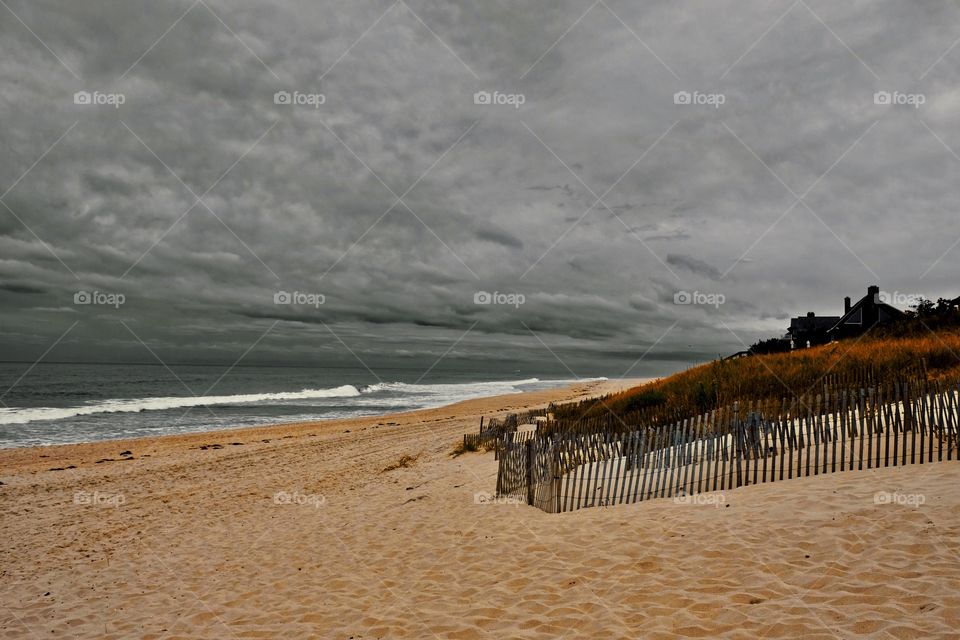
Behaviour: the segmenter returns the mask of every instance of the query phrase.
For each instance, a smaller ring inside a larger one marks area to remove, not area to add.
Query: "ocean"
[[[576,381],[571,379],[547,379],[485,372],[481,380],[474,371],[445,370],[420,379],[423,370],[379,369],[376,374],[362,369],[261,366],[236,367],[200,365],[93,364],[30,363],[0,363],[0,448],[61,444],[206,431],[279,423],[368,416],[440,406],[466,399],[559,387]]]

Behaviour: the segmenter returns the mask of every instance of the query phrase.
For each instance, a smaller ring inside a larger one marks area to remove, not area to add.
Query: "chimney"
[[[851,308],[851,298],[848,296],[844,298],[844,312],[845,314],[849,312]]]
[[[879,286],[875,285],[869,285],[867,292],[867,296],[869,299],[869,303],[876,304],[880,302],[880,298],[879,293],[880,293]]]
[[[815,317],[815,313],[812,311],[807,312],[807,318],[811,318]]]

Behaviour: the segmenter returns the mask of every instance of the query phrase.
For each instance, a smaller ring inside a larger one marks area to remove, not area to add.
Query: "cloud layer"
[[[428,366],[440,359],[465,366],[488,359],[508,367],[589,375],[656,374],[741,349],[758,338],[782,333],[791,314],[838,312],[844,295],[860,296],[868,284],[911,294],[958,295],[960,135],[959,8],[951,2],[625,2],[451,3],[419,0],[332,2],[8,1],[0,25],[0,144],[0,351],[7,360],[47,359],[284,362]],[[123,305],[74,304],[77,291],[124,294]],[[523,304],[475,304],[477,292],[523,294]],[[723,295],[724,304],[674,304],[681,291]],[[276,304],[279,291],[323,295],[323,304]],[[93,102],[120,95],[123,104],[74,104],[75,92],[88,92]]]

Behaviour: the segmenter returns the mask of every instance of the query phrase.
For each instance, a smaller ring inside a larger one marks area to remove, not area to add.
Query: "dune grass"
[[[451,457],[459,457],[459,456],[469,452],[477,452],[482,451],[480,447],[472,441],[460,441],[451,453]]]
[[[860,337],[812,348],[777,354],[761,355],[712,362],[617,394],[576,404],[561,405],[555,409],[558,418],[599,417],[613,412],[620,416],[637,415],[672,417],[693,416],[737,401],[752,400],[775,400],[823,392],[826,386],[855,386],[869,382],[880,383],[911,377],[934,379],[951,379],[960,377],[960,328],[950,327],[903,336],[872,331]]]

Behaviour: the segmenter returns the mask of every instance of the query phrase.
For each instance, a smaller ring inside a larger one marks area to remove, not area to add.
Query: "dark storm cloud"
[[[960,99],[955,28],[960,11],[953,3],[693,2],[609,0],[592,8],[570,1],[453,3],[436,0],[270,3],[10,0],[0,11],[0,277],[3,309],[0,349],[6,358],[34,359],[61,337],[52,358],[149,360],[142,338],[161,358],[231,362],[256,343],[248,358],[270,361],[431,363],[442,356],[456,360],[543,363],[615,373],[651,349],[633,373],[654,373],[741,349],[743,343],[782,332],[789,316],[811,310],[836,313],[844,295],[858,296],[873,281],[887,291],[954,296],[960,259],[957,178],[960,168]],[[73,304],[79,291],[125,294],[120,308]],[[76,91],[123,95],[123,105],[75,105]],[[925,96],[922,107],[874,104],[877,92]],[[274,303],[277,292],[324,295],[320,306]],[[524,304],[474,304],[479,292],[524,295]],[[323,104],[275,104],[275,92],[324,97]],[[723,296],[723,305],[683,304],[682,292]],[[485,93],[523,104],[474,104]],[[696,103],[722,94],[723,104]]]
[[[522,249],[524,245],[522,241],[506,232],[496,229],[479,229],[476,234],[478,238],[508,247],[518,249]]]
[[[703,261],[697,259],[691,256],[675,254],[667,254],[666,258],[666,262],[671,265],[681,267],[695,274],[703,276],[713,280],[719,279],[721,275],[719,270]]]
[[[5,291],[17,294],[37,294],[46,293],[43,289],[26,285],[22,285],[6,283],[0,283],[0,291]]]

